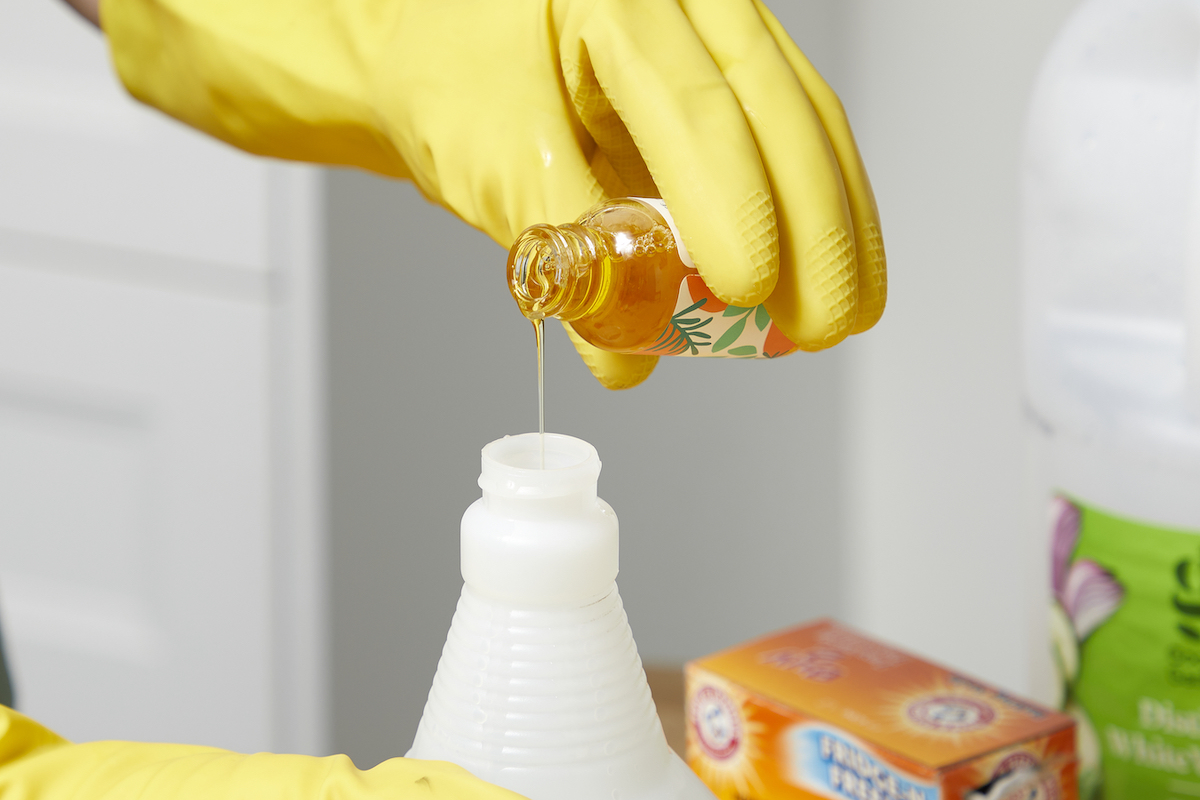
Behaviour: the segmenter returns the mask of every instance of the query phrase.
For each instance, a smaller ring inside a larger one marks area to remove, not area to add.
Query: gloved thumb
[[[658,356],[619,354],[602,350],[586,342],[571,328],[570,324],[564,322],[563,326],[584,363],[601,384],[606,388],[616,390],[631,388],[645,380],[654,369],[658,361]]]

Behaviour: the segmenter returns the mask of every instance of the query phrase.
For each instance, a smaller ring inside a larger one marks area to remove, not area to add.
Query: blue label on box
[[[789,780],[799,787],[828,798],[847,798],[851,800],[941,800],[940,787],[926,783],[886,763],[867,746],[845,733],[822,725],[806,723],[792,727],[785,736],[788,758]]]

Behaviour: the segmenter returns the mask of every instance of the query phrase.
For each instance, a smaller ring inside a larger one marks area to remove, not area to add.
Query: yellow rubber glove
[[[765,7],[753,0],[102,0],[101,15],[118,72],[133,96],[250,153],[358,167],[413,180],[423,193],[505,246],[530,224],[570,222],[603,198],[628,195],[661,196],[672,211],[685,244],[707,284],[722,301],[743,307],[765,302],[779,328],[803,349],[820,350],[876,323],[886,295],[884,257],[874,199],[841,104]],[[606,387],[623,388],[643,380],[655,364],[652,357],[603,354],[575,339],[588,365]]]
[[[175,800],[505,800],[523,800],[521,796],[483,781],[450,763],[397,758],[360,772],[346,756],[318,757],[267,754],[243,755],[213,748],[181,745],[114,742],[71,744],[25,716],[0,705],[0,797],[15,800],[143,800],[166,797]]]

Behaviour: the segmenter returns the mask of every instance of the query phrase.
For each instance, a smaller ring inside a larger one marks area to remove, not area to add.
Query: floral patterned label
[[[643,350],[642,354],[714,357],[772,358],[788,354],[799,348],[777,328],[763,304],[749,308],[727,305],[716,298],[698,275],[689,275],[681,284],[675,311],[668,326],[652,346]]]
[[[698,275],[688,275],[679,286],[679,297],[671,322],[652,345],[641,352],[647,355],[673,355],[724,356],[736,359],[775,359],[799,349],[776,327],[763,305],[747,308],[727,305],[716,298]]]
[[[1200,797],[1200,532],[1169,529],[1112,515],[1062,495],[1053,499],[1051,519],[1052,583],[1051,631],[1063,707],[1076,718],[1081,799],[1087,800],[1164,800],[1182,797]]]
[[[741,307],[728,305],[718,300],[698,275],[689,275],[681,284],[675,310],[669,324],[652,346],[643,350],[640,354],[712,357],[773,358],[791,353],[798,349],[774,324],[765,306]],[[662,201],[654,198],[632,198],[653,208],[660,213],[671,229],[679,257],[688,268],[696,269],[684,245],[671,215]]]

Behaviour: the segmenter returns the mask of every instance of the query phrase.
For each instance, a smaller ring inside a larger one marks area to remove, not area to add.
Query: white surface
[[[483,448],[482,498],[470,506],[462,521],[462,568],[465,584],[409,757],[454,761],[479,777],[535,800],[554,800],[566,794],[586,800],[669,800],[713,800],[713,795],[667,745],[614,581],[617,567],[617,519],[609,505],[595,496],[599,462],[594,448],[579,439],[547,435],[545,470],[527,468],[540,454],[537,433],[499,440]]]

